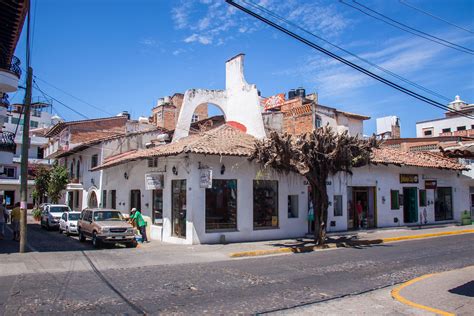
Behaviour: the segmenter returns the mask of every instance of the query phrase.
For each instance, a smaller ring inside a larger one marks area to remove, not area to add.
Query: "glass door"
[[[153,203],[152,207],[153,213],[153,224],[158,225],[162,225],[163,219],[163,190],[161,189],[156,189],[154,190],[153,191]]]
[[[417,188],[413,187],[409,187],[407,188],[403,188],[403,202],[404,218],[404,222],[407,223],[416,223],[418,220],[418,201]]]
[[[453,219],[452,196],[452,187],[437,187],[436,191],[435,202],[435,221],[451,220]]]
[[[173,235],[182,238],[186,238],[186,213],[187,209],[186,202],[186,180],[172,180],[172,227]]]

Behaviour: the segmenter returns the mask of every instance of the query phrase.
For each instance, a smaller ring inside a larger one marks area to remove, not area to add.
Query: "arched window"
[[[80,162],[78,159],[76,166],[76,175],[78,179],[80,176]]]
[[[70,165],[70,178],[74,178],[74,161],[72,161]]]

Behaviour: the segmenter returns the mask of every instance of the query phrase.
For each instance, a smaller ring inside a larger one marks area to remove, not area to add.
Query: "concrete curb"
[[[455,316],[455,314],[435,308],[423,305],[409,300],[402,296],[400,293],[401,290],[417,282],[428,278],[433,276],[437,274],[437,273],[433,274],[427,274],[413,279],[403,283],[400,285],[394,288],[391,292],[392,297],[396,300],[403,304],[416,308],[440,315],[445,316]]]
[[[229,257],[233,258],[250,257],[289,253],[302,253],[315,251],[324,249],[339,248],[358,246],[364,246],[395,242],[409,240],[429,238],[474,233],[474,229],[466,229],[464,230],[443,232],[414,235],[396,237],[384,238],[372,240],[363,240],[338,243],[330,243],[323,246],[306,246],[300,247],[296,246],[292,247],[284,247],[275,249],[257,250],[246,251],[230,253]]]

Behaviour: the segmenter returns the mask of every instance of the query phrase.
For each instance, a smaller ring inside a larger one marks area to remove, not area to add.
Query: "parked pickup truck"
[[[94,247],[99,248],[104,243],[109,243],[113,244],[118,243],[122,243],[129,247],[136,247],[137,245],[134,234],[134,228],[127,222],[119,211],[110,209],[84,209],[78,222],[78,227],[79,241],[84,242],[87,238],[91,238]]]

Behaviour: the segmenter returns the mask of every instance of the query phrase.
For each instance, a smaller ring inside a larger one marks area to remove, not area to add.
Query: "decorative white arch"
[[[193,113],[200,104],[207,103],[212,103],[218,106],[222,111],[227,122],[236,122],[245,126],[247,133],[259,138],[265,137],[265,132],[260,108],[258,92],[256,85],[247,83],[244,78],[243,67],[244,54],[239,54],[226,62],[226,90],[191,89],[186,91],[184,97],[173,138],[173,142],[188,135]]]
[[[94,186],[93,186],[88,189],[87,198],[87,207],[90,208],[97,208],[99,204],[98,201],[98,189]]]

